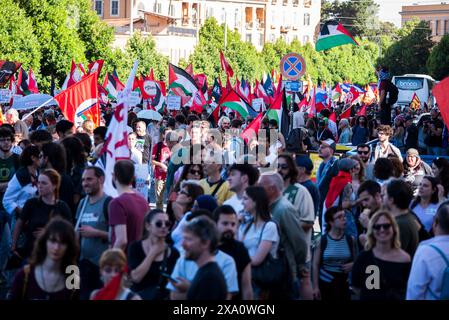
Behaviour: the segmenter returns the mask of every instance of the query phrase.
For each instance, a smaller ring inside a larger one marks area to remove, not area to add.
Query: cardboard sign
[[[7,89],[0,89],[0,103],[9,103],[10,101],[11,96],[11,92]]]
[[[252,105],[253,109],[257,112],[259,112],[263,111],[264,107],[264,103],[263,98],[256,98],[252,100]]]
[[[149,176],[149,173],[148,164],[143,164],[139,165],[135,165],[136,188],[136,191],[140,193],[145,199],[148,199]]]
[[[168,96],[167,99],[167,109],[170,110],[180,110],[181,106],[181,97],[179,96]]]
[[[128,101],[129,106],[135,106],[140,103],[141,99],[140,92],[134,91],[132,91],[129,96]]]

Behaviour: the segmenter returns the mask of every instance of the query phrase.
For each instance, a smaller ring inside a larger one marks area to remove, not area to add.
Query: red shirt
[[[112,228],[112,236],[111,243],[115,244],[116,236],[113,227],[117,225],[126,225],[127,235],[127,243],[130,244],[141,239],[144,225],[144,218],[149,206],[148,202],[138,193],[125,193],[110,201],[109,208],[109,224]]]
[[[165,143],[161,142],[161,147],[159,145],[159,143],[155,145],[154,149],[153,147],[152,158],[154,160],[163,163],[168,166],[169,161],[171,156],[171,152],[170,150]],[[165,171],[159,166],[155,166],[154,175],[156,180],[166,180],[167,176],[167,171]],[[159,159],[156,158],[158,150],[158,148],[162,148],[161,149]]]

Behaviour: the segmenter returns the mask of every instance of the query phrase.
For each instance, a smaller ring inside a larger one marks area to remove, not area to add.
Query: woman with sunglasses
[[[367,241],[365,245],[365,251],[361,252],[355,261],[352,273],[352,281],[353,289],[360,300],[404,300],[411,266],[411,259],[408,253],[401,249],[399,233],[399,228],[394,218],[387,211],[379,211],[371,219],[369,223],[367,235]],[[372,284],[372,287],[368,287],[367,284]],[[376,274],[378,278],[372,277]]]
[[[131,244],[128,250],[128,264],[130,271],[130,277],[134,284],[131,289],[138,294],[143,300],[165,300],[169,293],[166,289],[167,280],[162,274],[171,274],[175,264],[179,256],[179,252],[175,248],[167,246],[166,239],[170,231],[171,223],[167,214],[159,209],[153,209],[145,216],[145,228],[143,240],[138,241]]]
[[[345,234],[346,224],[346,213],[341,207],[333,206],[327,210],[325,214],[326,232],[320,239],[316,245],[313,258],[313,269],[312,276],[314,289],[313,293],[315,300],[350,300],[349,279],[349,273],[351,272],[356,253],[354,238]]]

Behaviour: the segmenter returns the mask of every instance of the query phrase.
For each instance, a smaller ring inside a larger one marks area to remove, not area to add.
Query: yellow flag
[[[416,94],[415,92],[412,99],[412,100],[410,104],[410,109],[415,110],[415,111],[419,109],[421,105],[420,106],[420,101],[417,95]]]

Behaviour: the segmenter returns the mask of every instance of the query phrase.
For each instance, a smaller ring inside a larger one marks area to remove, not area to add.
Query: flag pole
[[[52,98],[46,101],[35,109],[30,113],[29,112],[26,116],[21,119],[22,121],[28,118],[29,117],[38,110],[45,106],[45,105],[53,100],[54,100],[53,96]]]

